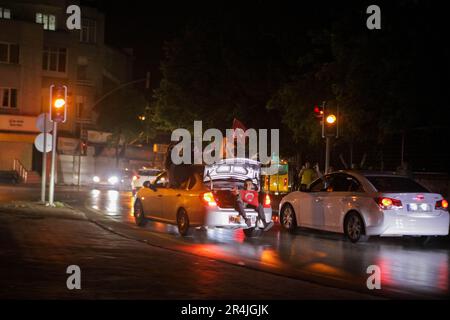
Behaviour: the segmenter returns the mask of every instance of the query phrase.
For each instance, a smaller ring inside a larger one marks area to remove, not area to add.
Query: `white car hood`
[[[225,159],[211,165],[206,165],[204,171],[204,182],[219,180],[235,179],[243,181],[247,179],[252,179],[253,183],[258,184],[260,179],[261,170],[261,166],[259,162],[254,160],[241,158],[233,158],[231,159]]]

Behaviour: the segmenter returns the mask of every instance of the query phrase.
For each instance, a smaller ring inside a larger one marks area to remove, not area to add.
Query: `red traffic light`
[[[315,116],[319,118],[319,117],[323,117],[323,108],[316,105],[315,107],[314,105],[314,112]]]

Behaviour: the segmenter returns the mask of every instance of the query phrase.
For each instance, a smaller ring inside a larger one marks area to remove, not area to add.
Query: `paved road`
[[[151,222],[144,229],[134,225],[132,213],[132,199],[130,193],[111,190],[84,190],[78,193],[69,188],[58,188],[56,198],[65,202],[77,209],[86,213],[87,217],[105,232],[129,240],[135,240],[153,249],[185,254],[196,258],[205,258],[231,267],[240,266],[240,270],[257,270],[268,276],[274,276],[282,280],[280,286],[300,280],[329,287],[346,289],[364,294],[393,298],[420,298],[449,297],[449,268],[450,242],[448,238],[435,240],[425,247],[418,245],[411,239],[374,239],[362,244],[352,244],[343,240],[340,235],[336,235],[300,230],[294,236],[275,227],[259,239],[246,239],[241,231],[231,231],[219,229],[202,231],[198,230],[190,237],[183,238],[178,235],[174,226]],[[38,194],[30,189],[19,187],[12,189],[8,187],[0,187],[0,202],[7,202],[13,200],[37,200]],[[382,275],[381,290],[368,290],[366,286],[367,268],[371,265],[380,266]],[[344,296],[350,297],[349,290]],[[318,297],[312,293],[310,297]]]

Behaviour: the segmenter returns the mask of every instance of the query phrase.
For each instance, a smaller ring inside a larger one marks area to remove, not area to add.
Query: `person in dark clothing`
[[[232,191],[236,198],[235,208],[244,219],[248,227],[251,227],[251,223],[250,219],[246,216],[245,208],[251,208],[255,210],[258,214],[259,219],[261,220],[264,226],[264,231],[268,231],[274,224],[272,221],[268,222],[266,220],[263,207],[261,203],[261,199],[258,199],[258,206],[256,207],[243,201],[240,195],[240,192],[236,188]],[[253,190],[253,183],[251,179],[246,179],[244,182],[244,190],[249,190],[247,191]]]
[[[165,168],[168,172],[169,188],[179,188],[183,182],[187,181],[193,172],[192,165],[183,163],[179,164],[175,164],[172,162],[171,155],[173,148],[176,146],[177,142],[172,142],[169,146],[166,155],[164,163],[165,164]]]

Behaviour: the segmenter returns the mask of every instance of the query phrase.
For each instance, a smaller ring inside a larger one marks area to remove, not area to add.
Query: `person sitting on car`
[[[243,200],[239,191],[236,187],[232,191],[236,198],[235,208],[244,219],[248,227],[251,227],[251,223],[250,219],[246,216],[245,208],[251,208],[257,211],[259,219],[263,222],[264,227],[264,231],[268,231],[274,224],[272,221],[268,222],[266,220],[263,207],[260,200],[258,198],[258,207],[247,203]],[[244,182],[244,190],[251,191],[253,190],[253,184],[252,179],[246,179]]]

